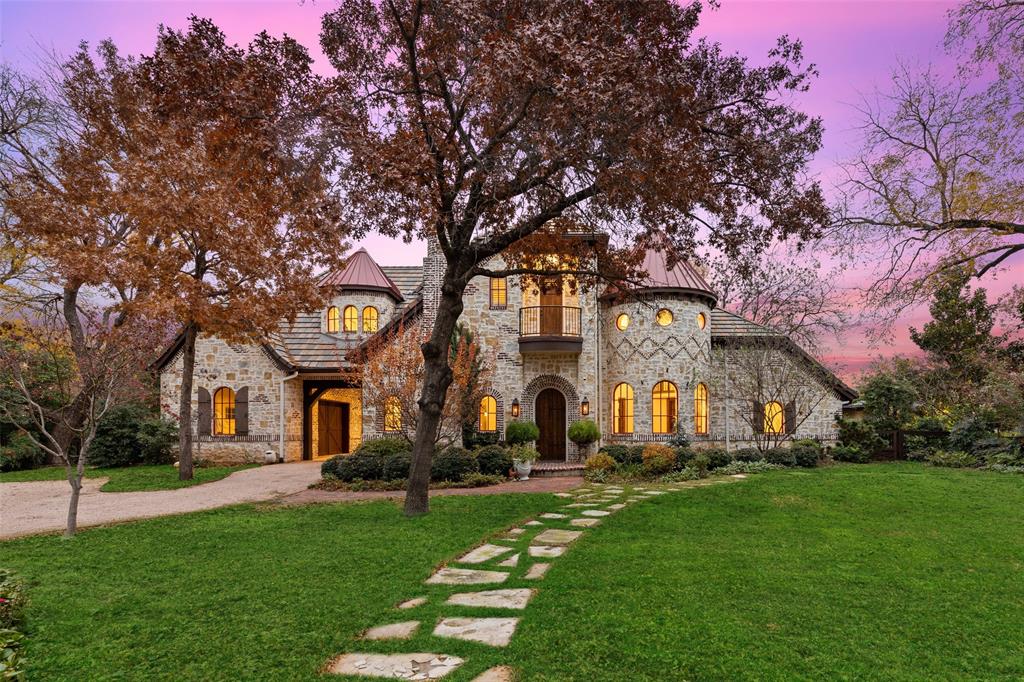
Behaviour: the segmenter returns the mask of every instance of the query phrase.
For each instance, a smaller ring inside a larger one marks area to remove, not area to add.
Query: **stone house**
[[[698,271],[684,260],[669,270],[664,255],[651,250],[644,255],[645,283],[625,294],[613,289],[577,288],[562,280],[475,278],[465,293],[462,320],[473,332],[492,371],[488,392],[481,401],[477,428],[501,438],[508,420],[532,420],[541,428],[538,446],[544,461],[563,466],[578,461],[580,455],[566,436],[569,425],[582,418],[595,420],[606,444],[666,441],[679,431],[697,444],[734,448],[771,445],[796,438],[835,439],[835,418],[857,394],[787,337],[716,307],[718,298]],[[193,407],[196,454],[202,460],[222,462],[262,461],[269,450],[285,461],[320,458],[353,451],[361,441],[403,430],[397,414],[381,414],[362,398],[363,389],[353,369],[353,351],[405,324],[429,323],[437,303],[443,258],[431,248],[421,266],[380,266],[364,249],[353,254],[341,271],[325,273],[320,282],[333,293],[325,310],[303,312],[265,344],[237,346],[207,335],[197,341]],[[171,417],[179,401],[181,368],[180,338],[155,362],[160,376],[161,403]]]

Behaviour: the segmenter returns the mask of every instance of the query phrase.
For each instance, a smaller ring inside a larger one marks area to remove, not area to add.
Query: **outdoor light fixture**
[[[589,415],[590,411],[590,404],[588,398],[584,397],[580,404],[581,415],[585,416]]]
[[[520,407],[518,399],[513,399],[511,406],[511,413],[514,418],[518,418],[520,413]]]

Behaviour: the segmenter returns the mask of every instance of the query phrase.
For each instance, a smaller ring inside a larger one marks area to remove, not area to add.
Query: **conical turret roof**
[[[347,261],[341,269],[326,273],[320,280],[321,286],[333,287],[346,291],[379,291],[390,294],[396,301],[402,301],[403,297],[399,288],[383,271],[380,267],[364,248],[359,248]]]

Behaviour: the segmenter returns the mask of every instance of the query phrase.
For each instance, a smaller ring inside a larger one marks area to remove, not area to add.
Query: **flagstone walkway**
[[[506,583],[531,585],[543,579],[557,558],[563,555],[606,517],[670,492],[740,480],[743,476],[726,479],[670,484],[661,489],[593,484],[580,486],[570,492],[555,493],[564,501],[558,511],[544,513],[473,548],[448,565],[440,567],[423,582],[431,586],[451,586],[446,599],[435,600],[444,606],[459,609],[436,619],[431,632],[434,637],[473,642],[496,648],[506,647],[512,640],[521,619],[528,614],[528,604],[541,588],[533,586],[494,587]],[[334,674],[368,677],[416,680],[439,679],[460,668],[467,661],[461,657],[434,653],[377,653],[369,651],[342,653],[327,664],[327,671]],[[415,618],[416,609],[423,609],[433,597],[412,596],[396,606],[395,620],[369,629],[361,637],[366,642],[389,640],[393,643],[413,638],[422,626],[432,626]],[[511,682],[515,670],[506,666],[496,666],[478,675],[473,682]],[[488,608],[487,616],[466,615],[466,609]],[[494,616],[493,611],[506,611],[508,615]]]

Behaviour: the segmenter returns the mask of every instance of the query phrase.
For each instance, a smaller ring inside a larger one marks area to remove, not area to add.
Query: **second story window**
[[[377,309],[371,305],[363,308],[363,331],[365,332],[374,333],[378,331],[378,322],[379,314]]]
[[[507,306],[507,279],[503,277],[490,277],[489,294],[489,304],[491,308],[503,308]]]
[[[358,311],[355,306],[349,305],[344,308],[343,321],[343,328],[345,332],[358,332]]]
[[[340,314],[339,310],[336,306],[332,306],[327,309],[326,324],[326,329],[328,333],[336,333],[340,331]]]

